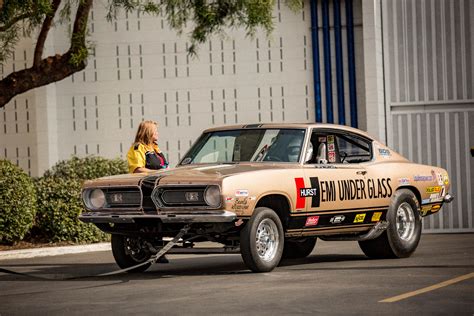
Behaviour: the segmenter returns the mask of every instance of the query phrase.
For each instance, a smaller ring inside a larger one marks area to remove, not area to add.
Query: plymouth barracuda
[[[103,231],[111,234],[112,252],[119,267],[136,272],[149,268],[151,257],[163,250],[169,239],[174,237],[174,252],[240,252],[246,266],[254,272],[272,271],[283,258],[300,258],[308,256],[312,252],[318,238],[325,240],[355,240],[369,258],[400,258],[410,256],[416,249],[421,236],[422,218],[440,211],[443,204],[451,201],[450,180],[445,169],[413,163],[360,130],[344,126],[308,123],[304,124],[252,124],[208,129],[201,135],[175,168],[143,174],[134,174],[106,177],[86,182],[83,187],[82,197],[86,210],[80,217],[83,222],[92,223]],[[223,247],[210,249],[197,247],[204,241],[218,242]]]

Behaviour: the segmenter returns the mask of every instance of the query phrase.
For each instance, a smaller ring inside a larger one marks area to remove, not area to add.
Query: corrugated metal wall
[[[451,232],[474,231],[473,214],[474,197],[473,193],[474,161],[469,152],[474,143],[474,0],[446,0],[394,0],[381,2],[382,8],[384,47],[384,60],[388,134],[389,145],[411,160],[420,163],[436,165],[447,169],[451,178],[452,192],[455,196],[454,202],[447,206],[438,214],[424,219],[424,232]]]

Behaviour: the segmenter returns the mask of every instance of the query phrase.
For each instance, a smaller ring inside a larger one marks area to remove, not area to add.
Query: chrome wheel
[[[262,221],[258,226],[256,233],[256,247],[257,253],[260,258],[265,261],[271,261],[274,257],[277,251],[279,244],[279,235],[277,226],[272,220],[267,218]]]
[[[403,202],[403,203],[399,205],[396,215],[396,227],[398,235],[401,239],[407,241],[411,240],[414,234],[415,230],[415,219],[413,210],[411,206],[407,202]]]

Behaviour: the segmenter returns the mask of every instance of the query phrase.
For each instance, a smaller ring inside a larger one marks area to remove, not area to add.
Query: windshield
[[[298,162],[299,160],[305,134],[305,129],[245,129],[241,130],[219,131],[203,134],[200,138],[189,151],[180,164],[222,163],[239,162],[259,162],[263,161],[282,162]]]

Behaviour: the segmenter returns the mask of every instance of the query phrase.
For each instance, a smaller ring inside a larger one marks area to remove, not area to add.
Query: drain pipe
[[[329,0],[323,0],[322,5],[323,28],[324,50],[325,77],[326,97],[327,119],[328,124],[334,122],[332,103],[332,87],[331,64],[331,56],[330,41],[329,18]]]
[[[350,110],[351,122],[351,126],[356,128],[358,127],[357,104],[356,89],[355,66],[354,41],[354,34],[353,11],[352,0],[346,0],[347,41],[348,59],[349,83]]]
[[[345,112],[344,89],[344,83],[343,66],[342,51],[341,24],[340,0],[333,0],[334,10],[334,21],[335,39],[336,61],[337,87],[338,114],[338,123],[341,125],[345,125]]]
[[[316,122],[322,122],[322,115],[321,92],[320,69],[319,40],[317,4],[317,0],[310,0],[311,20],[311,27],[312,49],[313,73],[314,88],[315,108],[315,116]]]

